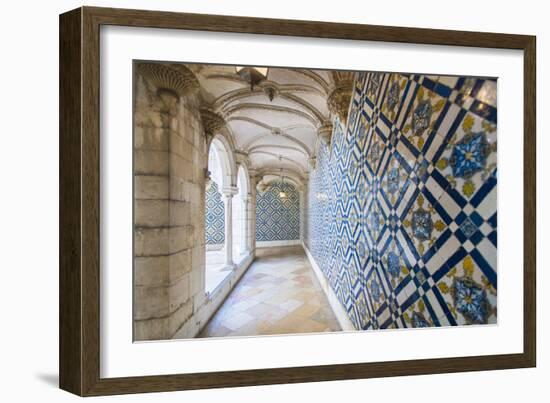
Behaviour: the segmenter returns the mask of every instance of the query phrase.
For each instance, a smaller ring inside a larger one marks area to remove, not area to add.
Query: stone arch
[[[305,187],[306,183],[302,177],[296,173],[292,171],[286,170],[281,171],[275,167],[273,167],[264,169],[259,173],[261,178],[260,182],[266,184],[270,184],[273,180],[278,181],[282,173],[284,175],[285,179],[295,184],[296,188],[302,191]]]
[[[284,181],[291,184],[299,191],[303,190],[304,186],[303,187],[303,183],[299,182],[295,177],[289,176],[285,174],[284,177]],[[280,182],[280,176],[275,176],[271,177],[271,175],[266,175],[267,180],[264,180],[264,183],[268,186],[272,184],[276,184]]]
[[[250,225],[251,217],[251,199],[250,178],[248,168],[244,161],[238,164],[236,184],[237,190],[236,199],[233,205],[234,210],[233,212],[234,224],[233,228],[234,236],[234,255],[239,256],[243,255],[251,249],[250,235],[251,231]]]
[[[243,163],[239,164],[237,172],[237,178],[240,178],[242,183],[244,187],[243,191],[246,195],[250,195],[251,191],[250,186],[250,177],[249,170],[247,164],[243,162]]]
[[[208,153],[213,146],[219,158],[222,170],[222,189],[226,190],[235,187],[237,174],[236,171],[236,165],[235,158],[232,147],[226,137],[221,134],[215,134],[209,144]]]
[[[235,207],[234,196],[238,190],[236,186],[237,180],[237,168],[234,148],[222,125],[214,129],[211,118],[205,119],[206,113],[201,111],[206,138],[207,150],[208,155],[215,153],[221,171],[217,176],[219,183],[219,190],[224,207],[219,209],[223,211],[224,242],[222,249],[216,248],[207,248],[206,252],[205,267],[205,289],[207,293],[213,293],[232,272],[226,269],[229,267],[235,268],[233,256],[234,256],[234,226]],[[206,169],[210,170],[210,166]]]

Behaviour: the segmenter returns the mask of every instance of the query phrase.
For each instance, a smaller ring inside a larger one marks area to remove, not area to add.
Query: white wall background
[[[2,275],[0,285],[1,316],[0,339],[1,396],[3,401],[70,402],[78,399],[57,389],[58,343],[58,20],[58,14],[81,5],[80,1],[66,0],[47,2],[18,0],[4,3],[2,8],[1,41],[1,102],[0,183],[0,268]],[[402,0],[372,2],[347,0],[324,2],[281,0],[270,2],[231,0],[220,2],[212,0],[122,0],[118,1],[88,1],[88,5],[299,19],[534,34],[538,36],[538,184],[539,188],[538,263],[538,368],[534,369],[363,380],[172,393],[162,394],[163,401],[216,402],[255,402],[308,401],[335,402],[345,396],[351,400],[378,401],[382,399],[425,402],[502,401],[547,400],[546,384],[550,366],[550,354],[547,341],[550,337],[550,318],[547,313],[550,300],[549,254],[544,249],[550,238],[543,230],[550,224],[550,214],[543,208],[550,196],[550,186],[544,176],[550,169],[550,159],[541,157],[550,150],[550,140],[544,134],[550,132],[550,122],[543,119],[543,112],[550,108],[549,84],[550,58],[550,31],[543,2],[531,0],[517,2],[457,0],[448,4],[438,1],[413,2]],[[158,402],[159,394],[101,398],[103,402]]]

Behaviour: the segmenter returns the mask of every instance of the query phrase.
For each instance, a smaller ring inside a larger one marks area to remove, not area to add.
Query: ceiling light
[[[285,193],[283,189],[284,189],[284,178],[282,174],[282,167],[281,170],[281,179],[280,188],[279,197],[283,199],[287,198],[287,194]],[[281,158],[283,157],[279,156],[279,160],[281,160]]]

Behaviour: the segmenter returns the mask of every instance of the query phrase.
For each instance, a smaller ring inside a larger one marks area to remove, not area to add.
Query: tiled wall
[[[256,241],[272,241],[295,240],[299,239],[300,235],[300,226],[299,193],[293,185],[288,183],[272,183],[268,189],[264,192],[258,192],[256,202]],[[287,194],[288,198],[280,198],[278,193],[282,190]]]
[[[220,245],[225,243],[225,210],[224,205],[219,188],[216,182],[212,180],[211,185],[207,190],[205,197],[205,204],[206,208],[205,215],[205,237],[207,245]]]
[[[497,224],[496,81],[484,79],[374,73],[357,74],[347,128],[335,122],[331,146],[319,145],[316,168],[310,175],[307,202],[308,219],[305,233],[306,244],[357,328],[372,329],[496,323],[497,281]]]

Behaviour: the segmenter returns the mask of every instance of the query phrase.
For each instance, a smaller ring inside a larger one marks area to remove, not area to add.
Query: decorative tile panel
[[[225,208],[218,185],[215,181],[212,181],[210,186],[205,195],[205,204],[206,208],[205,215],[205,229],[206,245],[217,245],[224,244],[225,240]]]
[[[297,240],[300,236],[300,228],[299,193],[293,185],[289,183],[283,183],[273,182],[265,192],[257,192],[256,209],[256,241],[270,241]],[[279,193],[282,189],[288,196],[285,198],[280,198]]]
[[[306,244],[356,327],[366,329],[438,326],[497,323],[497,305],[497,136],[496,81],[481,78],[408,75],[370,72],[357,74],[347,128],[335,119],[331,146],[319,145],[316,168],[310,175],[307,200]]]

